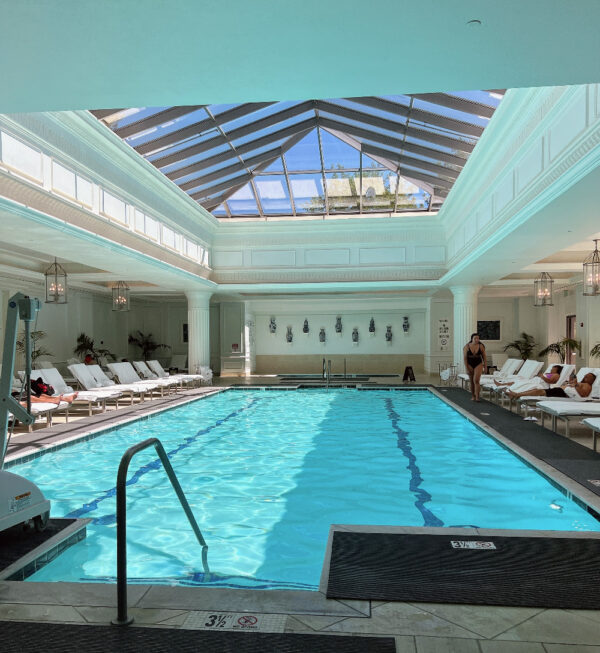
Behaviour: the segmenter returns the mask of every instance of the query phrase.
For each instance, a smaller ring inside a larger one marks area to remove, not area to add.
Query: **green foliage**
[[[46,337],[46,333],[40,330],[30,332],[31,342],[31,355],[32,365],[38,358],[49,357],[53,357],[53,354],[42,346],[38,346],[38,342],[42,339]],[[25,356],[25,334],[23,331],[19,336],[16,342],[16,352]]]
[[[567,348],[574,350],[581,356],[581,341],[563,337],[558,341],[550,344],[544,349],[539,352],[539,356],[544,357],[549,354],[556,354],[560,357],[561,363],[565,363]]]
[[[96,348],[94,340],[82,332],[77,339],[77,346],[74,348],[73,353],[83,360],[88,353],[97,361],[99,356],[107,356],[115,359],[114,355],[109,350],[102,348]]]
[[[590,357],[600,357],[600,343],[597,343],[590,351]]]
[[[512,349],[516,350],[522,360],[527,360],[531,357],[536,344],[534,337],[526,332],[522,332],[520,335],[521,337],[509,343],[505,346],[503,351],[505,352]]]
[[[164,348],[170,348],[170,346],[165,344],[160,344],[155,341],[151,333],[146,334],[138,330],[129,335],[128,340],[129,344],[132,344],[140,348],[144,361],[147,361],[157,349]]]

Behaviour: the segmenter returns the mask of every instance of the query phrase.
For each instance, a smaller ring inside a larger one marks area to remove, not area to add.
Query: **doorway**
[[[566,315],[566,337],[569,339],[576,340],[576,315]],[[569,346],[567,346],[566,353],[565,364],[576,364],[576,351]]]

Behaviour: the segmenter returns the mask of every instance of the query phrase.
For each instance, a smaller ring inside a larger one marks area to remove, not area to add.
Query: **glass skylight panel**
[[[414,99],[413,108],[419,109],[445,117],[483,127],[487,126],[489,119],[484,117],[481,117],[473,113],[469,113],[442,106],[442,105],[426,101],[422,99]],[[424,123],[428,125],[432,123]]]
[[[229,144],[225,143],[221,143],[208,150],[179,159],[175,162],[164,166],[159,166],[159,168],[164,174],[168,174],[174,171],[185,167],[193,163],[203,160],[220,153],[231,150]],[[163,156],[169,156],[161,152],[159,155],[155,155],[152,157],[147,157],[152,161],[156,161],[158,157],[162,160]],[[177,150],[173,149],[169,154],[173,154],[177,152]],[[182,157],[185,153],[182,147],[178,150],[182,151]],[[197,144],[202,143],[202,141],[198,139]],[[202,139],[205,141],[209,139]]]
[[[358,169],[360,165],[360,151],[341,140],[326,130],[321,129],[320,133],[323,156],[323,162],[325,170],[329,170]]]
[[[498,98],[486,91],[478,90],[480,91],[461,91],[449,93],[449,95],[458,97],[481,103],[493,107],[497,107],[502,98]]]
[[[232,215],[238,216],[243,215],[258,215],[259,212],[255,197],[250,184],[247,184],[239,190],[227,200],[227,204]]]
[[[285,176],[279,176],[271,175],[266,177],[259,176],[255,178],[255,185],[258,192],[263,210],[264,214],[291,214],[292,211]]]
[[[315,128],[285,153],[286,165],[289,171],[308,171],[321,170],[322,166],[319,148],[318,134]]]
[[[260,120],[299,103],[292,101],[287,102],[277,102],[266,107],[260,108],[249,114],[222,124],[223,128],[226,133],[230,132],[238,128]]]
[[[282,158],[278,157],[275,161],[262,171],[264,173],[275,172],[282,173],[284,170]]]
[[[212,214],[216,217],[227,217],[228,215],[226,210],[223,204],[222,204],[217,207],[217,208],[212,210]]]
[[[358,211],[359,206],[359,199],[358,192],[360,181],[356,173],[346,172],[328,172],[325,180],[327,192],[329,211],[332,213],[341,213]]]
[[[398,196],[397,211],[414,210],[426,210],[429,204],[430,196],[428,193],[409,180],[399,176],[398,183]]]
[[[233,104],[213,104],[208,107],[211,113],[215,116],[223,112],[233,108],[240,105],[238,102]]]
[[[205,109],[199,109],[190,113],[138,133],[124,139],[127,143],[135,147],[147,142],[161,137],[193,124],[209,118]]]
[[[142,107],[138,108],[128,109],[122,112],[121,111],[122,117],[115,121],[112,121],[110,125],[111,129],[115,130],[125,126],[139,121],[145,118],[159,113],[169,107]]]
[[[304,121],[309,117],[314,117],[314,111],[307,111],[267,127],[262,128],[242,136],[238,136],[234,133],[228,134],[232,142],[236,147],[243,144],[247,143],[272,134],[276,131],[278,131]]]
[[[325,209],[325,198],[322,175],[318,174],[303,174],[289,175],[291,189],[295,204],[296,212],[308,214],[315,213],[323,213]]]

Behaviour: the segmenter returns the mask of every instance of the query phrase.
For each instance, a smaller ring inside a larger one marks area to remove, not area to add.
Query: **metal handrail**
[[[327,363],[327,367],[326,386],[328,390],[329,386],[331,378],[331,360],[328,360]]]
[[[114,625],[129,625],[135,620],[127,615],[127,570],[126,547],[126,485],[128,468],[131,460],[136,453],[153,445],[160,459],[202,549],[202,562],[205,573],[210,573],[207,560],[207,553],[208,547],[204,539],[162,444],[157,438],[150,438],[130,447],[123,455],[119,467],[117,477],[116,491],[117,551],[117,594],[118,610],[117,619],[110,622]]]

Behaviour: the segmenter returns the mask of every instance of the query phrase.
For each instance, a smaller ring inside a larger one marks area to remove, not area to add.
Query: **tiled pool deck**
[[[440,652],[477,653],[600,653],[600,611],[455,605],[439,603],[410,603],[328,600],[323,592],[232,590],[140,585],[131,585],[128,590],[130,611],[136,622],[130,627],[151,627],[196,629],[204,625],[206,612],[223,614],[240,613],[273,616],[264,622],[264,631],[315,634],[393,635],[398,653],[435,653]],[[81,624],[106,624],[116,617],[116,589],[114,585],[95,584],[0,581],[0,620]],[[183,392],[178,396],[103,414],[81,421],[77,420],[14,437],[8,457],[37,454],[44,448],[56,446],[64,441],[89,436],[92,430],[113,428],[116,424],[195,398],[199,393],[213,392],[216,387]],[[599,501],[597,497],[571,479],[561,475],[577,496],[590,496],[590,502]],[[579,426],[572,434],[587,447],[591,441],[590,431]],[[231,381],[235,383],[266,385],[279,382],[275,377]],[[542,461],[541,467],[552,475],[552,467]],[[436,384],[438,376],[418,380]],[[514,428],[518,430],[522,421],[515,416]],[[473,409],[481,412],[485,404],[477,404]],[[220,380],[224,388],[228,384],[226,380]]]

